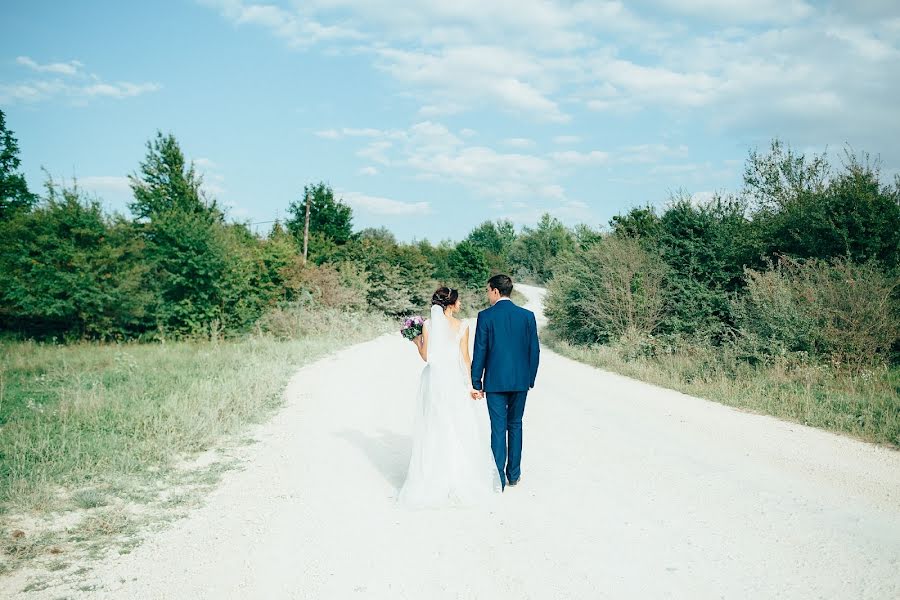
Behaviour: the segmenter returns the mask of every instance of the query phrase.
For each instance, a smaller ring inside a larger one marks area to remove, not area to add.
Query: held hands
[[[470,391],[470,395],[473,400],[477,400],[482,399],[486,396],[485,395],[484,393],[485,392],[473,389],[471,390]]]

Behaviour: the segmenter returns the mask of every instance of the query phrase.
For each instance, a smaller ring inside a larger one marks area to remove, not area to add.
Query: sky
[[[156,130],[174,134],[203,177],[206,192],[227,209],[228,218],[263,232],[299,198],[306,183],[325,181],[353,208],[356,227],[387,226],[401,239],[460,239],[483,220],[508,218],[519,226],[533,224],[546,211],[571,225],[605,226],[613,215],[647,204],[662,207],[673,193],[688,193],[700,202],[716,192],[739,191],[748,151],[765,148],[776,136],[799,151],[838,154],[845,148],[879,157],[885,182],[900,171],[900,4],[894,0],[861,0],[819,3],[799,0],[635,0],[631,2],[540,0],[282,0],[157,0],[153,2],[4,0],[0,9],[0,106],[20,143],[22,168],[32,189],[41,190],[47,175],[77,184],[111,211],[126,212],[131,195],[127,175],[136,171]]]

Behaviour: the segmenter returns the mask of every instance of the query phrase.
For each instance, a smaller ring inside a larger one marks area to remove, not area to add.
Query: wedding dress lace
[[[469,375],[459,346],[467,326],[461,326],[459,332],[454,332],[440,306],[433,306],[427,325],[429,336],[427,354],[428,361],[422,372],[416,405],[412,452],[407,477],[399,495],[399,502],[410,507],[431,507],[482,504],[496,498],[501,489],[500,479],[490,447],[490,433],[489,418],[484,400],[473,401],[469,395]]]

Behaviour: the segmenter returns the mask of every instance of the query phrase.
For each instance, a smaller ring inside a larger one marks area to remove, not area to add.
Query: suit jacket
[[[526,391],[534,386],[538,367],[540,350],[535,315],[530,311],[520,307],[508,300],[501,300],[491,307],[478,313],[472,362],[472,384],[474,389],[489,392],[503,392]]]

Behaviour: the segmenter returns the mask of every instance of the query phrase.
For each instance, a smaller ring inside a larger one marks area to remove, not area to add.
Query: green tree
[[[178,143],[172,134],[165,135],[158,131],[154,140],[147,141],[147,154],[140,166],[140,172],[129,176],[134,197],[129,207],[136,219],[143,220],[152,219],[154,215],[175,210],[187,213],[204,213],[212,215],[218,212],[214,202],[207,202],[201,193],[202,178],[196,173],[193,163],[188,165]]]
[[[390,230],[385,227],[377,227],[379,228],[369,227],[371,228],[366,228],[357,233],[357,237],[360,239],[379,239],[391,244],[397,245],[397,239]]]
[[[661,231],[660,219],[654,207],[648,206],[634,208],[625,214],[613,216],[609,223],[613,232],[616,236],[635,238],[654,244],[659,238]]]
[[[467,236],[466,240],[483,251],[488,262],[491,271],[496,273],[509,271],[509,264],[508,259],[510,250],[516,238],[515,228],[509,220],[500,220],[496,222],[486,221],[477,227]]]
[[[31,209],[37,201],[37,196],[29,191],[24,176],[18,172],[20,165],[18,142],[13,133],[6,127],[5,113],[0,109],[0,221],[8,220],[15,212]]]
[[[444,240],[437,245],[433,245],[427,240],[422,240],[416,244],[419,250],[432,266],[431,278],[437,281],[448,281],[454,278],[449,265],[449,256],[455,246],[450,240]]]
[[[468,241],[462,241],[448,255],[448,266],[455,279],[463,285],[472,288],[478,288],[484,285],[490,276],[490,268],[484,253],[480,248]]]
[[[415,245],[400,245],[393,240],[393,236],[387,236],[382,233],[375,235],[364,235],[341,246],[335,256],[335,262],[352,262],[363,266],[368,276],[368,295],[369,305],[376,309],[391,315],[406,315],[415,310],[424,308],[427,300],[426,293],[431,294],[428,289],[433,267],[424,254]]]
[[[271,290],[272,296],[281,299],[286,299],[286,286],[284,274],[284,270],[290,266],[298,255],[298,251],[293,236],[287,232],[280,222],[276,221],[266,239],[261,242],[260,257],[264,266],[264,272],[262,284],[265,288]]]
[[[127,337],[138,334],[151,322],[149,311],[153,301],[149,286],[148,268],[143,259],[143,244],[131,225],[120,217],[109,219],[104,215],[98,202],[85,199],[76,186],[65,189],[48,179],[46,201],[31,211],[19,211],[0,225],[0,319],[6,327],[36,337],[55,336],[91,337],[104,339]]]
[[[131,175],[131,182],[135,198],[130,210],[141,220],[141,232],[146,242],[146,258],[152,270],[155,299],[154,314],[159,328],[177,334],[188,335],[206,332],[215,321],[221,324],[228,320],[225,309],[228,303],[226,288],[230,284],[226,273],[238,258],[229,255],[229,245],[222,231],[223,217],[213,203],[206,203],[200,193],[201,182],[192,165],[188,165],[174,136],[157,133],[156,139],[147,144],[147,156],[140,166],[140,175]]]
[[[658,251],[669,267],[666,288],[672,310],[666,322],[666,330],[715,337],[734,322],[727,295],[743,286],[743,267],[756,263],[751,260],[753,253],[752,237],[748,232],[750,224],[745,217],[745,207],[738,199],[718,197],[708,203],[696,206],[687,195],[675,196],[660,220]]]
[[[555,264],[557,258],[575,250],[575,243],[572,233],[557,219],[548,214],[544,214],[535,228],[525,227],[517,239],[510,252],[510,262],[512,267],[516,269],[516,274],[519,278],[534,279],[540,282],[547,282],[552,278]]]
[[[231,332],[248,330],[257,320],[283,296],[283,287],[272,270],[277,267],[282,257],[277,253],[280,249],[270,240],[258,240],[245,224],[221,224],[214,226],[213,230],[224,253],[225,267],[218,285],[220,293],[220,319],[223,329]]]
[[[316,252],[329,243],[340,245],[346,244],[353,237],[352,222],[352,209],[340,200],[335,198],[332,188],[324,183],[305,185],[302,197],[291,203],[288,210],[290,217],[285,223],[288,230],[298,241],[301,247],[304,233],[307,197],[313,198],[310,208],[310,252]]]
[[[756,150],[751,150],[745,166],[744,179],[744,193],[750,199],[756,210],[777,211],[806,197],[819,194],[825,189],[831,168],[824,153],[810,157],[797,153],[778,139],[774,139],[771,143],[768,152],[762,153]]]
[[[147,258],[153,269],[157,303],[154,311],[159,327],[166,331],[182,335],[191,335],[206,332],[213,322],[223,320],[222,308],[224,300],[223,287],[229,263],[225,241],[216,229],[217,223],[204,214],[172,210],[155,215],[149,227],[144,230],[147,241]]]
[[[600,231],[595,230],[586,224],[578,224],[573,231],[574,242],[578,250],[583,251],[601,242],[604,236]]]
[[[900,264],[900,190],[896,185],[888,186],[880,184],[878,166],[865,156],[859,157],[847,153],[845,169],[835,175],[825,184],[799,190],[760,207],[752,217],[761,239],[765,241],[765,251],[768,256],[789,255],[794,257],[827,259],[845,256],[861,263],[873,258],[890,269]]]

